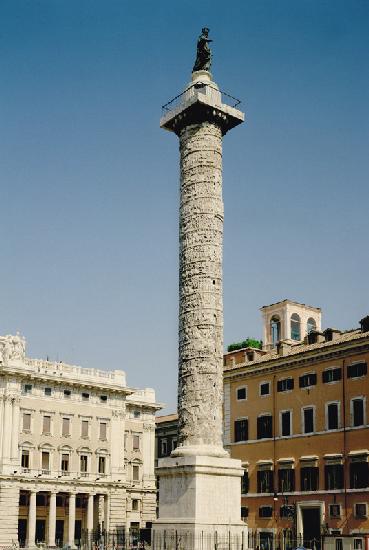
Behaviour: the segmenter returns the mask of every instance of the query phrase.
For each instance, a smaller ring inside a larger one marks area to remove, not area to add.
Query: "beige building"
[[[38,542],[44,542],[50,546],[66,544],[73,546],[81,540],[87,540],[104,530],[120,536],[129,528],[150,527],[156,513],[156,493],[154,469],[155,437],[155,412],[161,407],[155,401],[155,394],[153,389],[137,390],[127,387],[125,372],[117,370],[111,372],[68,365],[64,363],[30,359],[25,356],[25,341],[19,336],[5,336],[0,339],[0,546],[15,542],[32,547]]]
[[[254,538],[252,544],[263,550],[278,548],[289,550],[299,543],[308,548],[320,548],[322,536],[335,535],[335,549],[369,549],[369,411],[368,404],[369,382],[367,367],[369,360],[369,317],[362,319],[360,328],[347,331],[332,329],[320,330],[320,309],[285,300],[263,308],[265,349],[241,349],[224,355],[224,378],[225,444],[234,458],[241,459],[245,470],[242,486],[242,513]]]

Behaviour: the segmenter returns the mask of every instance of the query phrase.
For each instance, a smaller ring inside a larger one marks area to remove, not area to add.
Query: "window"
[[[347,371],[347,377],[350,378],[354,378],[361,377],[367,374],[367,364],[364,362],[359,362],[361,363],[356,363],[352,365],[349,365]]]
[[[28,494],[20,492],[19,499],[19,506],[28,506],[29,504]]]
[[[326,464],[325,467],[325,490],[343,489],[343,464]]]
[[[99,436],[100,440],[106,440],[107,438],[107,426],[106,422],[100,422],[100,427],[99,425],[100,431]]]
[[[86,455],[81,455],[80,458],[80,472],[83,473],[87,473],[88,469],[88,456]]]
[[[269,531],[260,531],[259,537],[260,539],[260,550],[271,550],[275,547],[273,545],[275,536],[273,532]]]
[[[140,415],[140,411],[136,410],[134,410],[133,415],[135,419],[140,418],[141,414]]]
[[[56,506],[59,507],[64,507],[65,505],[65,501],[66,499],[64,495],[57,494],[56,497]]]
[[[50,434],[51,432],[51,416],[47,415],[46,415],[44,416],[43,417],[43,434]]]
[[[32,391],[32,385],[30,384],[25,384],[24,387],[24,393],[26,394],[30,394]]]
[[[343,542],[342,538],[336,538],[335,541],[335,550],[343,550]]]
[[[249,517],[248,516],[248,508],[246,507],[241,507],[241,519]]]
[[[354,550],[363,550],[363,539],[359,538],[355,538],[354,541]]]
[[[106,457],[104,456],[99,456],[98,463],[98,473],[105,474],[106,464]]]
[[[132,470],[132,475],[133,481],[139,481],[139,466],[137,465],[133,465]]]
[[[67,437],[70,435],[70,418],[67,417],[62,419],[62,436]]]
[[[107,397],[106,395],[100,395],[100,402],[105,403],[106,403],[108,398]]]
[[[271,470],[258,470],[257,475],[257,492],[260,493],[272,493],[273,491],[273,471]]]
[[[339,404],[337,403],[330,403],[326,405],[326,412],[327,430],[331,430],[338,429],[339,427]]]
[[[279,392],[290,391],[294,389],[294,379],[292,378],[285,378],[287,379],[282,379],[277,382],[277,391]]]
[[[242,477],[241,480],[241,494],[247,494],[249,490],[249,480],[248,471],[246,470],[245,469]]]
[[[281,420],[281,435],[285,437],[286,436],[290,436],[291,434],[291,411],[282,411],[280,416]]]
[[[367,516],[367,507],[366,503],[356,503],[355,506],[355,516],[358,518],[366,518]]]
[[[52,389],[48,387],[45,387],[44,390],[44,395],[47,396],[51,396],[52,394]]]
[[[272,517],[273,510],[272,506],[263,506],[259,507],[259,517],[262,518],[268,518]]]
[[[172,448],[171,446],[172,451],[176,449],[177,447],[177,438],[173,438],[172,441]]]
[[[247,392],[246,387],[242,387],[237,389],[237,400],[246,400],[247,398]]]
[[[322,379],[323,383],[330,383],[335,382],[341,380],[342,376],[342,369],[340,368],[332,368],[324,371],[323,371],[322,375]]]
[[[235,433],[235,442],[246,441],[248,440],[248,420],[246,419],[240,419],[235,421],[234,425]]]
[[[132,442],[132,446],[133,450],[139,450],[140,448],[140,436],[136,434],[133,434]]]
[[[316,330],[316,323],[314,319],[313,318],[309,318],[307,322],[307,333],[308,335],[311,331]]]
[[[49,473],[50,467],[50,453],[47,451],[42,451],[42,459],[41,457],[42,463],[42,469],[43,473]]]
[[[299,377],[299,387],[302,388],[310,387],[316,385],[317,381],[317,377],[316,373],[309,373],[303,375]]]
[[[31,414],[29,413],[23,413],[23,431],[30,431],[31,427]]]
[[[314,409],[311,407],[307,408],[303,408],[303,433],[310,433],[314,432]]]
[[[301,467],[301,491],[317,491],[319,487],[319,468],[314,466],[307,467]]]
[[[295,472],[293,468],[280,468],[278,471],[278,485],[280,493],[291,492],[295,491]]]
[[[369,485],[369,476],[368,463],[363,457],[362,459],[354,460],[351,459],[350,468],[350,488],[354,489],[361,488],[367,488]]]
[[[89,424],[88,420],[82,420],[81,427],[81,437],[84,438],[88,438],[89,434]]]
[[[61,459],[61,469],[62,473],[65,473],[69,471],[69,454],[67,454],[63,453]]]
[[[273,436],[272,417],[271,415],[264,415],[257,418],[257,439],[270,438]]]
[[[362,426],[364,423],[364,399],[362,398],[354,398],[356,399],[352,399],[351,403],[352,411],[351,409],[352,415],[352,424],[354,427],[357,426]]]
[[[65,389],[63,393],[64,393],[64,397],[68,399],[69,398],[71,397],[71,391],[67,389]]]
[[[30,465],[30,460],[29,451],[27,450],[22,450],[21,459],[21,467],[25,469],[29,469]]]
[[[37,493],[36,496],[36,505],[39,506],[46,506],[47,502],[46,497],[46,495],[42,493]]]
[[[279,341],[281,336],[281,325],[280,320],[278,316],[273,316],[270,322],[271,336],[272,344],[274,348]]]
[[[89,401],[90,395],[89,393],[82,392],[82,401]]]
[[[282,505],[280,508],[280,517],[283,518],[291,518],[295,517],[292,515],[294,514],[293,507],[290,505]],[[286,547],[287,549],[287,544]]]
[[[300,319],[299,315],[295,313],[296,314],[292,314],[290,323],[291,327],[291,339],[299,341],[301,338]]]
[[[160,453],[161,457],[164,457],[168,455],[168,450],[167,439],[161,439],[160,442]]]
[[[139,500],[137,499],[133,499],[132,502],[132,511],[138,511],[139,509]]]
[[[339,518],[341,515],[341,509],[340,504],[330,504],[329,507],[329,514],[331,518]]]
[[[260,384],[260,396],[266,396],[270,394],[270,383],[268,382],[264,382]]]

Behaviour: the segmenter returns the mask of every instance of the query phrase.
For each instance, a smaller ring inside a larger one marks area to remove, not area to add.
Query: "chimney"
[[[325,341],[327,342],[336,340],[342,333],[340,330],[332,328],[328,328],[324,330],[323,333],[325,337]]]

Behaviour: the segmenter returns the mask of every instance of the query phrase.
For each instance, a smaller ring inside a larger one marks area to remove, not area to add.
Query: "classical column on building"
[[[2,472],[2,466],[3,448],[4,422],[4,418],[5,414],[4,410],[5,406],[5,397],[2,395],[0,395],[0,472]]]
[[[75,522],[76,500],[76,494],[74,493],[69,493],[69,497],[68,520],[68,544],[71,548],[75,548]]]
[[[4,395],[4,406],[3,429],[3,436],[2,453],[3,473],[4,471],[4,466],[9,466],[10,457],[11,451],[11,447],[12,423],[12,405],[13,397],[10,395]]]
[[[48,547],[55,547],[56,545],[55,537],[56,533],[56,499],[57,491],[50,491],[49,510],[48,533]]]
[[[10,457],[12,462],[16,465],[18,458],[19,435],[20,413],[20,397],[17,396],[12,399],[12,422],[11,445],[11,450]]]
[[[35,539],[36,533],[36,494],[37,494],[36,490],[31,490],[29,494],[29,506],[28,519],[27,542],[27,547],[32,548],[36,547],[36,543]]]
[[[145,422],[143,425],[143,450],[143,482],[145,488],[155,488],[155,424],[150,422]]]
[[[89,541],[91,538],[92,533],[94,526],[94,494],[89,494],[88,496],[87,509],[87,526],[86,524]]]
[[[179,373],[178,396],[179,436],[178,445],[169,458],[159,460],[158,474],[160,478],[159,505],[159,518],[154,525],[154,543],[157,550],[165,549],[171,532],[187,539],[186,550],[199,549],[202,543],[201,536],[210,544],[223,544],[230,539],[235,550],[244,545],[245,525],[241,520],[241,479],[243,472],[240,460],[230,459],[222,444],[223,370],[223,317],[222,284],[223,210],[222,189],[222,139],[226,132],[244,121],[244,113],[222,102],[222,95],[208,70],[210,62],[210,51],[200,51],[207,42],[207,29],[203,29],[198,45],[198,57],[192,79],[179,99],[179,104],[169,103],[167,112],[161,120],[161,127],[174,132],[179,137],[180,159],[179,268]],[[201,68],[205,57],[209,61]]]
[[[106,532],[109,532],[109,527],[110,527],[109,523],[109,519],[110,513],[109,515],[110,507],[110,498],[108,494],[105,494],[103,498],[104,498],[104,528]]]

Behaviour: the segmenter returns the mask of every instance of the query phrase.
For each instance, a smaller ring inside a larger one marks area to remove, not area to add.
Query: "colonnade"
[[[29,503],[27,529],[27,547],[31,548],[36,546],[36,513],[37,509],[36,504],[36,496],[38,491],[33,489],[29,491]],[[56,547],[56,534],[57,504],[56,499],[59,491],[53,490],[49,492],[48,534],[46,542],[49,547]],[[76,510],[76,501],[77,493],[73,492],[68,493],[68,527],[66,544],[75,549],[75,532]],[[91,535],[94,529],[94,501],[95,493],[81,493],[87,496],[87,500],[86,529],[88,534]],[[109,531],[109,496],[103,493],[104,501],[104,529]]]

